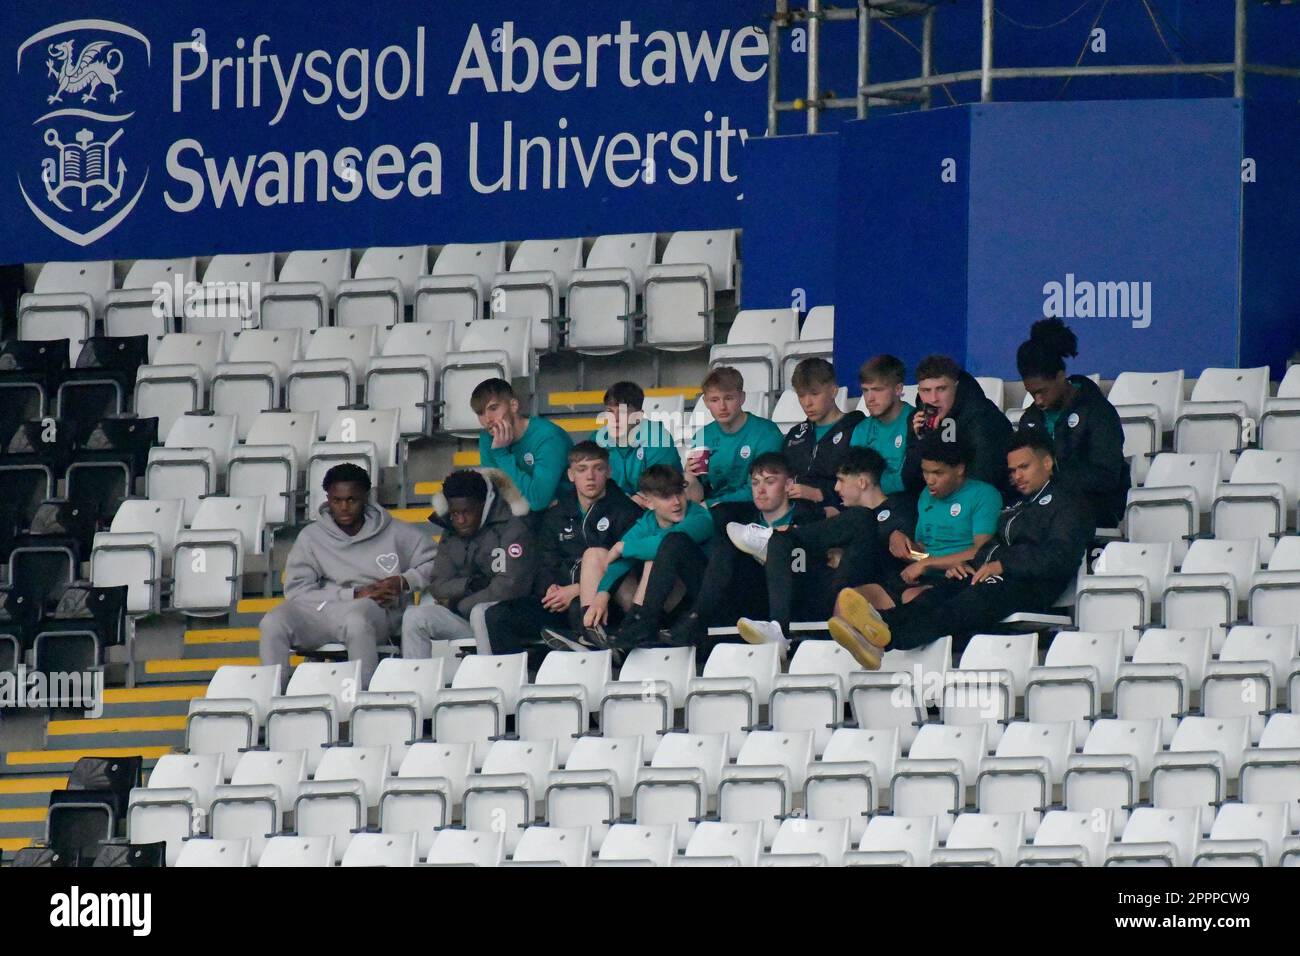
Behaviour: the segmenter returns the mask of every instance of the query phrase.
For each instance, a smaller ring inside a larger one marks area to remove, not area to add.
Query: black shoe
[[[584,627],[578,635],[578,641],[589,649],[603,650],[610,649],[614,646],[614,641],[602,625],[597,625],[590,627]]]
[[[543,628],[540,633],[544,642],[549,648],[559,651],[589,651],[591,648],[553,629]]]
[[[691,612],[680,619],[665,632],[667,641],[671,646],[698,646],[707,637],[708,631],[697,613]]]
[[[638,609],[627,616],[613,640],[613,646],[618,649],[629,650],[642,645],[653,643],[658,639],[659,629],[657,622],[642,610]]]

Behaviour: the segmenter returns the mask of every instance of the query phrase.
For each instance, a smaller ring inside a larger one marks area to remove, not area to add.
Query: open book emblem
[[[97,212],[105,209],[120,197],[126,170],[125,163],[119,158],[116,169],[116,181],[112,179],[111,147],[122,135],[123,130],[119,128],[105,140],[95,141],[93,132],[86,128],[77,132],[73,143],[62,143],[57,130],[52,128],[45,131],[44,142],[58,151],[57,159],[51,158],[44,160],[42,174],[48,200],[66,213],[72,210],[59,198],[65,190],[74,189],[80,192],[80,206],[86,206],[91,189],[102,189],[105,195],[91,207]]]

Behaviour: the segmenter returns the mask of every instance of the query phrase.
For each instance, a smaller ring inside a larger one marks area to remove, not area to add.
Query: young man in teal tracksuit
[[[640,476],[647,468],[662,464],[681,472],[681,459],[672,435],[662,422],[643,417],[644,390],[634,382],[622,381],[610,386],[603,396],[604,413],[602,417],[605,423],[593,436],[595,443],[610,453],[610,479],[624,492],[644,508],[647,504],[639,499],[638,484]]]
[[[903,400],[905,365],[893,355],[883,354],[874,357],[863,364],[859,372],[859,378],[868,417],[857,425],[850,440],[853,446],[873,449],[885,460],[886,469],[879,488],[887,495],[893,495],[903,490],[902,471],[911,435],[911,421],[917,409]]]
[[[520,415],[520,403],[510,383],[498,378],[482,381],[471,394],[470,403],[482,426],[479,436],[480,467],[498,469],[509,477],[526,500],[535,520],[552,504],[560,487],[567,487],[567,458],[572,442],[567,433],[557,425],[544,419]]]

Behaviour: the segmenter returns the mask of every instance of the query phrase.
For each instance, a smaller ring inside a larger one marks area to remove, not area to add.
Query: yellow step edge
[[[0,794],[27,794],[46,793],[54,790],[66,788],[68,778],[63,776],[45,777],[0,778]]]
[[[145,662],[145,673],[153,674],[189,673],[215,671],[218,667],[226,665],[237,666],[257,666],[262,663],[258,657],[243,656],[237,657],[197,659],[158,659]],[[304,657],[295,655],[290,658],[291,665],[295,666],[305,661]]]
[[[35,807],[33,808],[20,808],[0,809],[0,824],[9,823],[36,823],[45,821],[48,813],[48,807]]]
[[[600,405],[605,393],[599,390],[588,390],[586,391],[557,391],[548,394],[548,402],[552,406]],[[701,389],[697,386],[648,388],[644,390],[646,396],[656,398],[681,396],[686,399],[693,399],[699,396]]]
[[[427,481],[425,482],[417,482],[414,487],[414,494],[419,495],[431,495],[439,493],[442,489],[442,481]]]
[[[552,419],[553,423],[570,433],[594,432],[603,427],[604,423],[601,419],[593,417],[581,417],[577,418],[558,418]]]
[[[54,720],[47,725],[47,736],[62,736],[82,734],[106,734],[135,732],[184,731],[187,719],[185,715],[166,716]]]
[[[139,756],[145,759],[156,759],[173,752],[173,748],[168,746],[143,746],[139,747],[112,747],[58,750],[16,751],[6,754],[6,764],[10,766],[22,766],[61,763],[74,763],[82,757],[98,757],[111,758],[116,757]]]
[[[273,609],[283,602],[283,597],[274,597],[272,598],[246,598],[239,601],[236,608],[238,613],[264,613]]]
[[[410,523],[415,523],[427,521],[432,512],[432,507],[418,507],[414,508],[393,508],[388,510],[394,519]]]
[[[32,839],[24,837],[18,837],[16,838],[0,838],[0,850],[8,852],[15,852],[24,849],[33,845]]]
[[[254,627],[236,628],[199,629],[186,631],[184,637],[184,644],[193,646],[232,643],[245,643],[259,641],[259,629]]]
[[[105,704],[148,703],[176,701],[186,701],[206,695],[206,684],[168,686],[164,685],[129,688],[113,688],[104,690],[103,700]]]
[[[477,450],[471,451],[459,451],[453,454],[453,465],[458,468],[467,467],[477,467],[480,463],[480,456]]]

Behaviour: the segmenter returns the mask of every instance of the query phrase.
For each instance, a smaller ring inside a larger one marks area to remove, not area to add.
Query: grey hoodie
[[[289,554],[285,570],[284,591],[286,599],[318,603],[354,599],[354,588],[371,584],[395,574],[402,575],[413,593],[427,586],[430,580],[436,548],[426,526],[395,521],[386,510],[367,504],[361,530],[354,536],[347,535],[335,523],[326,504],[321,504],[318,519],[301,531]]]

